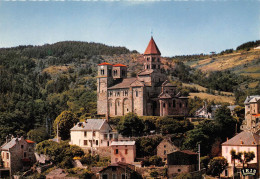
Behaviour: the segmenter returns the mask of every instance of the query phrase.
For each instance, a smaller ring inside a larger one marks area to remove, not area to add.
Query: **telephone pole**
[[[199,172],[201,170],[200,167],[200,144],[198,144],[198,160]]]

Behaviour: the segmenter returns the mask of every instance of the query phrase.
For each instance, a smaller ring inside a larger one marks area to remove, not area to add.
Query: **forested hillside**
[[[96,112],[96,68],[98,64],[104,61],[103,56],[117,56],[131,54],[129,50],[123,47],[112,47],[101,44],[82,42],[59,42],[51,45],[35,46],[22,46],[11,48],[0,49],[0,139],[0,143],[3,142],[7,134],[11,133],[15,135],[25,135],[29,130],[43,126],[48,125],[48,130],[50,130],[53,120],[64,110],[69,110],[75,113],[80,117],[90,116],[94,116]]]
[[[96,113],[96,83],[97,65],[102,62],[121,63],[128,65],[128,76],[135,76],[137,72],[142,69],[142,64],[143,56],[135,51],[130,51],[124,47],[112,47],[96,43],[66,41],[53,44],[48,44],[41,46],[22,46],[10,48],[0,48],[0,144],[4,141],[6,136],[10,133],[17,135],[26,135],[29,130],[47,126],[47,130],[51,132],[53,122],[58,115],[63,111],[68,110],[72,112],[82,119],[89,117],[94,117]],[[181,87],[181,82],[188,84],[198,84],[206,88],[206,93],[215,93],[214,90],[219,91],[227,91],[235,94],[237,103],[242,103],[246,95],[253,94],[260,94],[260,85],[258,79],[240,75],[231,70],[221,70],[205,71],[196,66],[190,64],[202,63],[202,61],[211,58],[225,58],[226,52],[235,55],[236,52],[225,51],[221,54],[209,55],[198,55],[178,56],[170,58],[163,57],[162,60],[164,70],[171,80]],[[189,87],[181,91],[184,95],[195,91],[200,92],[197,88]],[[251,50],[243,52],[241,51],[237,53],[244,53],[248,56],[252,55]],[[196,106],[195,101],[191,100],[194,109]],[[252,61],[258,64],[257,60]],[[254,51],[254,55],[259,53]],[[198,100],[202,105],[202,100]]]

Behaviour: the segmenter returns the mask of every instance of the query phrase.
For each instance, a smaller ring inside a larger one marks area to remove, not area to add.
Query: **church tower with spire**
[[[144,69],[147,70],[151,69],[156,70],[160,70],[161,68],[161,61],[160,56],[161,58],[161,53],[154,40],[152,36],[151,39],[144,53]]]
[[[136,77],[127,78],[127,66],[122,64],[116,64],[102,63],[98,65],[97,90],[97,111],[98,115],[104,115],[112,117],[115,116],[123,116],[130,112],[134,112],[139,116],[156,116],[179,115],[187,115],[188,111],[188,98],[181,96],[181,93],[177,91],[177,87],[168,81],[167,76],[163,71],[163,65],[161,61],[161,53],[154,40],[152,36],[143,55],[144,59],[143,64],[143,70],[138,73]]]

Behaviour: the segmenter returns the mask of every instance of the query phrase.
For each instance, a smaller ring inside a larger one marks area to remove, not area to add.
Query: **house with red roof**
[[[151,39],[143,55],[144,59],[143,64],[143,70],[138,73],[136,77],[127,78],[127,66],[123,64],[112,64],[105,62],[98,65],[97,88],[97,111],[98,115],[109,116],[111,117],[116,116],[123,116],[130,112],[133,112],[140,116],[155,116],[178,115],[186,115],[188,112],[188,98],[181,95],[176,86],[170,83],[165,73],[163,73],[161,59],[161,53],[154,40],[152,36]]]
[[[29,169],[35,161],[35,157],[34,152],[35,144],[34,142],[30,140],[24,139],[23,135],[22,137],[14,137],[8,138],[7,136],[6,143],[1,146],[1,158],[3,162],[3,168],[7,169],[10,171],[11,175],[15,174],[18,171],[24,171]]]

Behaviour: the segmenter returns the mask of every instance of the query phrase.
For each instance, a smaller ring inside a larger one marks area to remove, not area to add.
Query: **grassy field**
[[[214,71],[231,70],[237,73],[250,76],[259,79],[260,77],[260,66],[259,62],[260,56],[260,50],[252,50],[248,51],[242,51],[229,54],[212,56],[211,58],[206,58],[208,59],[189,61],[184,64],[191,66],[191,67],[199,69],[203,71]]]
[[[188,97],[193,98],[196,96],[202,99],[206,99],[210,101],[214,101],[218,103],[218,102],[225,103],[223,102],[230,103],[231,105],[234,104],[235,104],[235,97],[233,96],[226,96],[214,95],[206,93],[190,93],[190,96]]]
[[[43,72],[45,72],[51,74],[55,74],[59,73],[66,72],[68,71],[70,67],[68,66],[51,66],[49,67],[44,69]]]
[[[193,88],[197,88],[200,92],[204,92],[208,89],[204,87],[197,84],[193,84],[183,83],[181,84],[185,87]],[[225,95],[234,96],[234,94],[230,92],[220,91],[221,93]],[[216,90],[215,93],[218,93]]]

